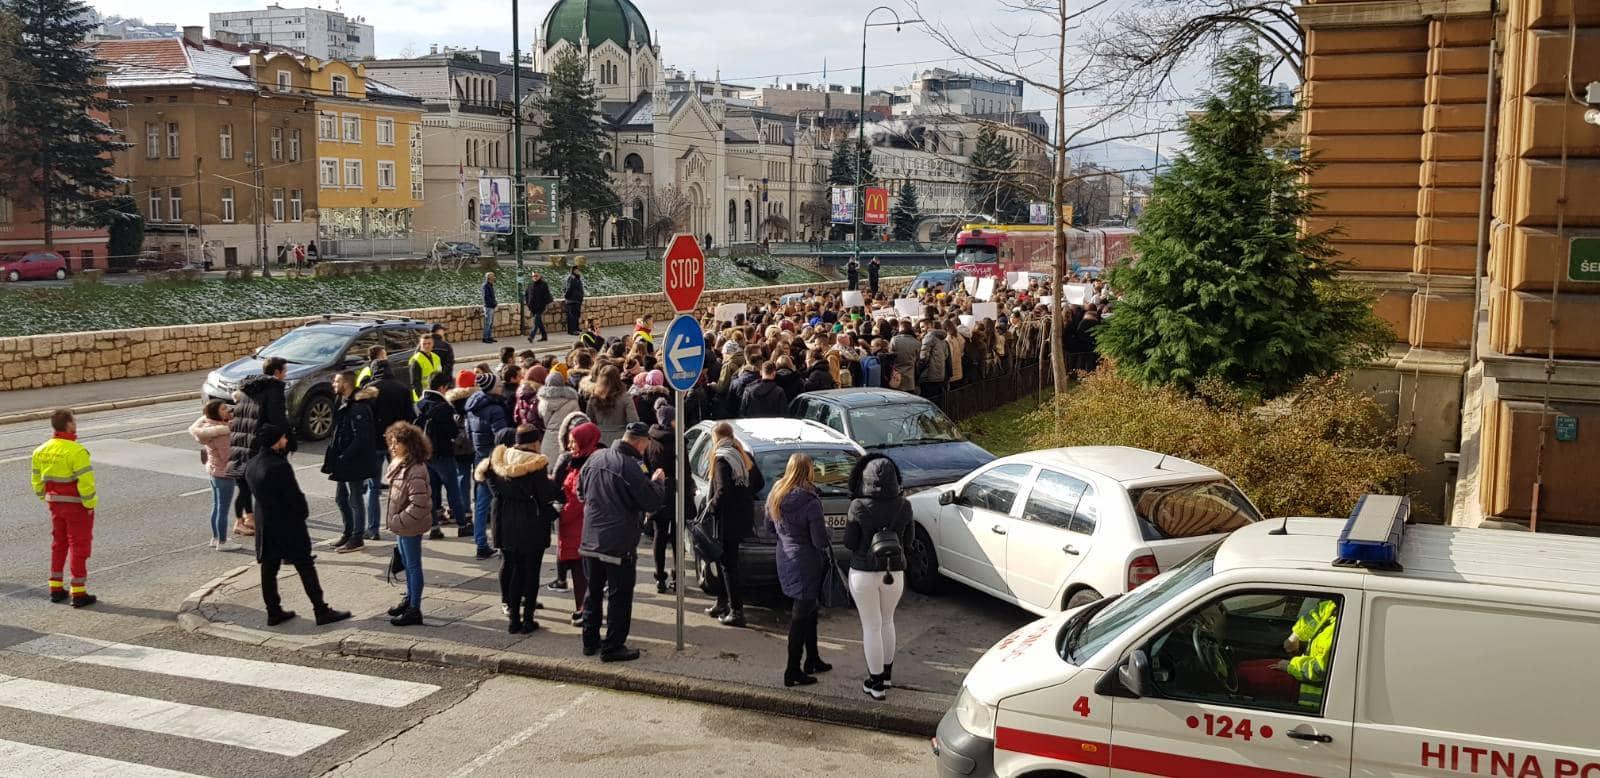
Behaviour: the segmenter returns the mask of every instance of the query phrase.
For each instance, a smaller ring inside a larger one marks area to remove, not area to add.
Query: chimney
[[[430,44],[430,55],[434,55],[438,54],[438,44]]]
[[[182,28],[183,34],[183,40],[200,48],[204,48],[203,26],[185,26]]]

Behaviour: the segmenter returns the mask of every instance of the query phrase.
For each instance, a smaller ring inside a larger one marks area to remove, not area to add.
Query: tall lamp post
[[[521,232],[526,223],[526,213],[524,199],[524,169],[522,155],[523,147],[520,43],[519,0],[511,0],[512,6],[513,65],[512,74],[512,85],[513,129],[514,143],[513,150],[514,178],[512,240],[516,266],[516,303],[519,330],[527,331],[522,314],[524,271]]]
[[[920,18],[902,20],[894,9],[888,6],[879,6],[870,10],[864,18],[863,25],[863,39],[860,78],[860,107],[858,117],[858,145],[855,151],[854,201],[853,205],[854,215],[853,229],[854,247],[854,261],[859,267],[861,255],[861,235],[863,224],[864,193],[862,189],[863,159],[865,147],[864,141],[866,81],[867,32],[869,28],[891,26],[898,32],[903,25],[923,22]],[[870,19],[879,11],[888,11],[895,19],[891,22],[873,23]]]

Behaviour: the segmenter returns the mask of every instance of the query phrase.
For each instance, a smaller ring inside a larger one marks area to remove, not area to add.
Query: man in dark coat
[[[465,403],[466,424],[473,447],[473,460],[470,466],[474,469],[492,454],[495,446],[495,437],[500,431],[511,427],[511,409],[505,401],[499,379],[492,372],[478,375],[476,382],[479,391],[471,396]],[[480,482],[474,486],[473,511],[474,515],[473,534],[477,546],[476,559],[490,559],[495,554],[489,544],[488,529],[492,496],[487,485]]]
[[[666,474],[659,469],[647,477],[643,454],[649,442],[647,426],[633,421],[612,448],[599,450],[588,459],[579,475],[579,493],[584,506],[583,535],[579,550],[588,583],[584,607],[583,652],[587,657],[599,653],[604,662],[630,661],[639,657],[640,651],[625,645],[631,626],[633,590],[636,578],[637,554],[644,516],[661,508],[665,493]],[[600,626],[606,624],[605,639],[601,641]]]
[[[775,363],[769,361],[762,365],[760,379],[746,389],[740,403],[740,418],[784,417],[787,412],[788,397],[778,380],[778,369]]]
[[[877,257],[873,257],[868,264],[868,288],[871,295],[876,296],[879,291],[879,283],[881,267],[881,263]]]
[[[675,591],[677,550],[675,542],[676,522],[679,509],[687,516],[692,512],[693,479],[687,479],[688,489],[680,501],[673,498],[677,494],[675,437],[676,413],[671,401],[664,398],[657,400],[654,409],[657,421],[648,431],[649,442],[643,455],[647,469],[663,472],[666,478],[664,492],[666,498],[661,508],[649,515],[653,528],[653,552],[657,593]],[[668,547],[673,548],[674,571],[670,576],[665,565]]]
[[[578,336],[581,317],[581,308],[585,293],[584,285],[578,269],[575,265],[570,271],[565,283],[563,296],[566,311],[567,329],[567,335]]]
[[[455,410],[444,395],[453,387],[453,382],[448,375],[441,373],[431,377],[430,386],[416,405],[417,421],[430,442],[432,455],[428,465],[434,517],[434,525],[430,532],[430,539],[442,539],[443,534],[439,527],[445,517],[444,508],[448,505],[450,517],[464,527],[467,513],[467,495],[460,485],[457,460],[454,452],[456,440],[461,433]],[[446,500],[441,500],[441,489]]]
[[[531,281],[525,293],[524,302],[530,313],[532,321],[528,337],[530,343],[536,338],[541,341],[548,341],[548,333],[542,319],[545,310],[553,301],[553,296],[548,284],[543,278],[540,272],[534,271],[531,275]]]
[[[440,359],[440,371],[447,375],[454,375],[455,357],[453,347],[446,338],[446,327],[441,324],[434,324],[431,331],[433,338],[433,351]]]
[[[407,384],[394,376],[386,360],[372,365],[372,377],[361,388],[357,398],[369,403],[373,418],[374,445],[379,459],[379,468],[371,478],[366,481],[365,540],[379,540],[379,523],[382,518],[380,495],[384,486],[382,476],[389,459],[388,449],[383,436],[394,423],[416,421],[416,413]],[[441,353],[441,362],[446,361],[439,349],[440,339],[435,336],[435,353]],[[449,375],[442,368],[438,375]]]
[[[364,545],[365,510],[361,494],[368,481],[379,477],[381,463],[372,405],[379,392],[376,386],[369,385],[359,390],[354,389],[355,375],[347,370],[334,376],[333,385],[338,402],[333,414],[333,429],[321,469],[335,484],[335,500],[343,521],[343,532],[333,545],[336,552],[347,553],[361,550]]]
[[[239,490],[238,502],[244,513],[241,534],[248,535],[253,532],[254,516],[252,493],[244,477],[246,463],[260,451],[257,435],[260,426],[271,424],[285,430],[293,429],[287,414],[286,382],[287,361],[280,357],[271,357],[264,361],[261,375],[244,379],[235,393],[233,416],[229,422],[230,434],[229,442],[230,450],[228,474],[236,480]],[[295,450],[292,434],[289,450]]]
[[[256,499],[258,521],[255,539],[257,560],[260,564],[260,578],[268,626],[275,626],[295,617],[296,613],[282,609],[277,579],[281,565],[286,562],[294,566],[313,608],[318,626],[349,619],[350,612],[334,610],[326,603],[314,565],[307,523],[309,508],[286,455],[289,444],[288,427],[266,423],[256,429],[255,446],[260,451],[250,459],[245,469],[245,479]]]
[[[482,301],[483,319],[483,334],[482,343],[493,343],[497,341],[493,336],[495,312],[498,306],[495,290],[495,273],[486,273],[480,291]]]
[[[860,274],[860,264],[856,259],[852,258],[846,265],[847,283],[847,289],[851,291],[855,291],[859,288]]]

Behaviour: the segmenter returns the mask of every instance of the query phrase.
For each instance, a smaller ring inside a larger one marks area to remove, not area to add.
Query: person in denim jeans
[[[490,272],[485,274],[484,280],[481,289],[483,317],[483,343],[495,343],[493,335],[495,311],[498,306],[494,287],[495,279],[494,273]]]
[[[333,387],[339,403],[334,413],[334,427],[321,469],[336,485],[335,499],[343,520],[343,533],[333,545],[338,553],[349,553],[364,547],[366,517],[361,494],[364,486],[381,471],[372,405],[379,391],[371,384],[357,391],[354,372],[344,371],[334,376]]]
[[[423,623],[420,607],[424,582],[421,557],[422,537],[431,525],[432,509],[427,464],[431,459],[431,448],[427,436],[414,424],[402,422],[391,426],[384,437],[392,461],[383,475],[391,494],[387,516],[387,526],[394,535],[404,568],[406,581],[406,599],[389,611],[392,626],[419,625]]]
[[[468,399],[465,405],[467,425],[473,448],[474,459],[473,467],[490,456],[496,444],[495,437],[501,430],[511,428],[511,410],[502,392],[503,379],[491,373],[483,373],[475,380],[479,391]],[[495,552],[489,545],[488,532],[492,495],[487,484],[476,484],[473,495],[474,537],[477,548],[476,559],[491,559]],[[506,369],[509,373],[515,367]]]
[[[235,494],[236,482],[227,475],[230,451],[229,423],[232,409],[223,400],[212,400],[205,404],[202,416],[191,425],[189,432],[202,446],[202,458],[212,486],[213,503],[210,518],[211,540],[209,546],[220,551],[240,550],[241,545],[229,539],[229,508]]]
[[[445,396],[453,385],[451,378],[441,373],[432,377],[429,390],[425,392],[417,404],[418,423],[428,437],[432,451],[428,466],[430,478],[430,494],[434,505],[433,522],[429,537],[440,540],[444,536],[437,526],[443,518],[440,508],[448,503],[450,516],[459,520],[467,514],[465,493],[461,490],[456,459],[453,452],[455,441],[460,432],[454,409]]]

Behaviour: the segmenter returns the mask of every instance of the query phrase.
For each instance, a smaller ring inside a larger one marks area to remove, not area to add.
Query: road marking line
[[[299,756],[344,734],[346,730],[240,712],[211,708],[29,679],[0,675],[0,706],[82,721],[204,741],[293,757]]]
[[[208,487],[206,488],[200,489],[182,493],[178,497],[188,497],[212,493],[212,487]]]
[[[199,778],[193,774],[79,753],[64,751],[0,739],[0,776],[64,775],[79,778]]]
[[[7,650],[72,662],[311,695],[399,709],[425,698],[441,688],[434,685],[282,663],[177,651],[60,634],[55,634],[12,646]]]
[[[498,744],[472,761],[453,772],[448,778],[464,778],[492,761],[505,752],[521,744],[566,716],[574,709],[582,705],[595,696],[596,692],[591,690],[585,692],[564,706],[548,714],[539,721]]]

